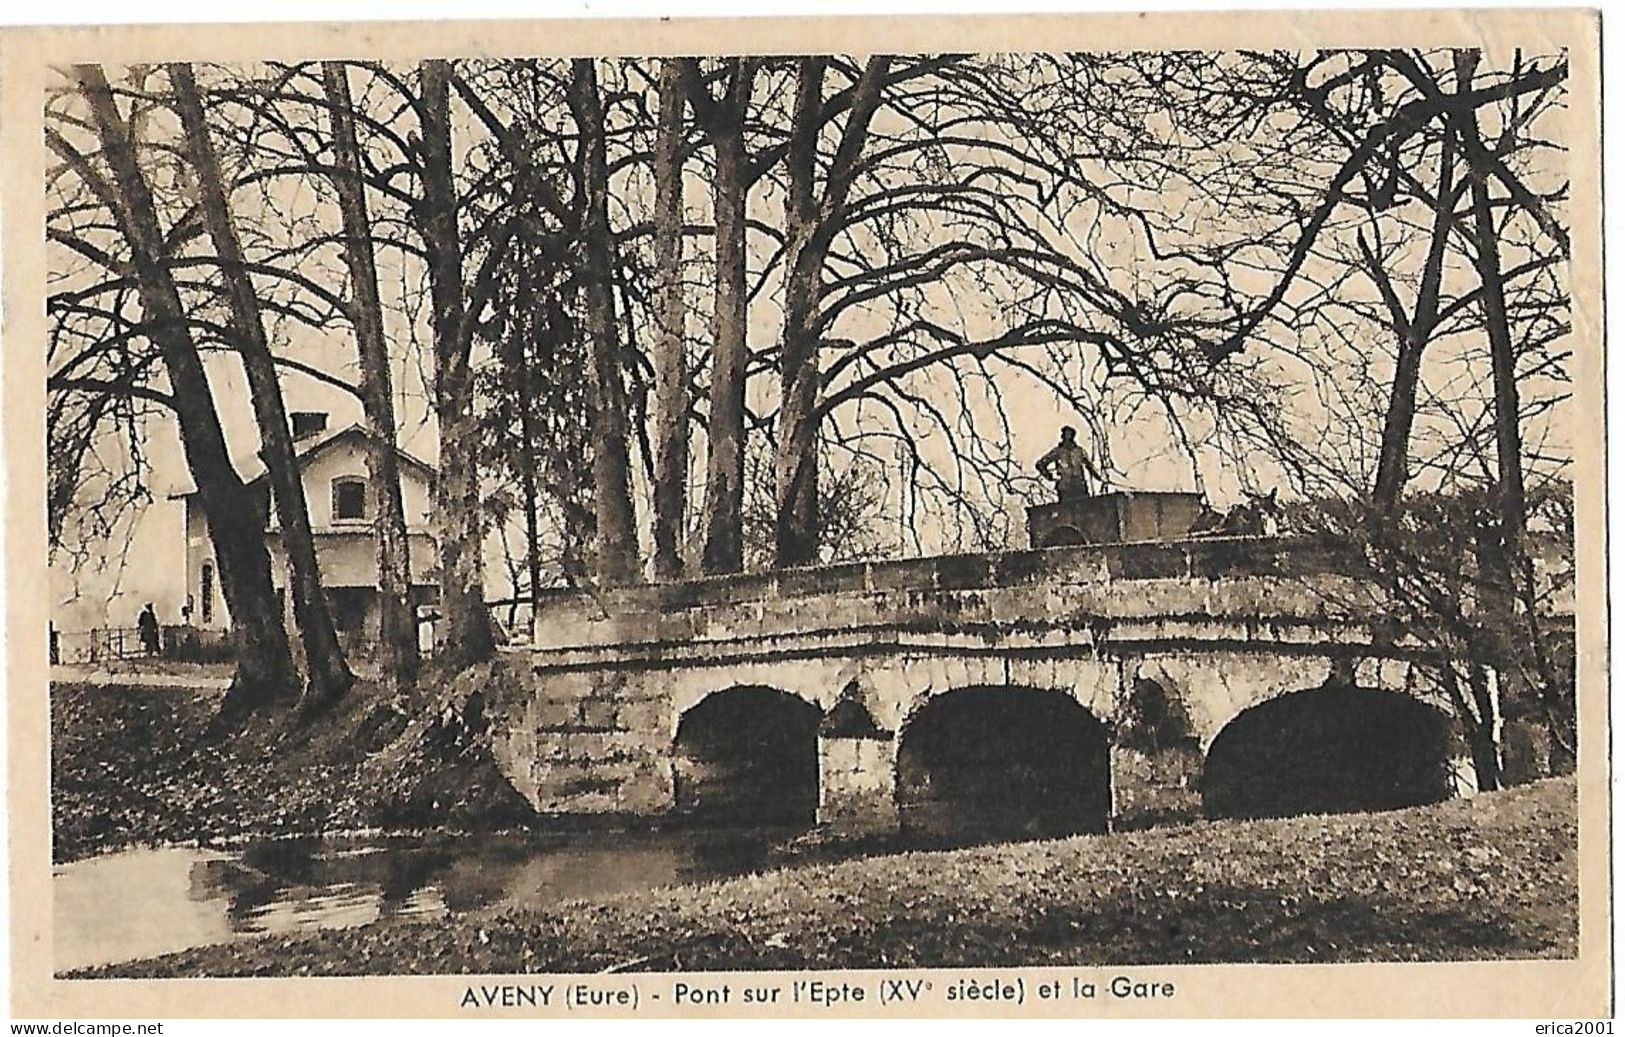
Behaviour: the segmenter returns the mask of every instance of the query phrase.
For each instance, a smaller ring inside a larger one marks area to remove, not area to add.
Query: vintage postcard
[[[280,1016],[1515,1016],[1573,1020],[1611,1013],[1598,14],[1476,11],[294,25],[13,30],[0,38],[13,1015],[33,1018]]]

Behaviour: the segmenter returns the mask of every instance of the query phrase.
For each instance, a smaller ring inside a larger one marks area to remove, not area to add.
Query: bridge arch
[[[817,705],[791,693],[763,685],[735,685],[707,695],[679,715],[673,745],[672,763],[675,806],[679,814],[710,824],[812,824],[818,803],[818,729],[823,713]]]
[[[663,714],[668,737],[675,738],[682,717],[707,698],[734,688],[758,686],[780,691],[822,709],[833,704],[846,680],[840,659],[799,659],[789,665],[767,661],[719,664],[708,661],[705,665],[683,667],[662,671],[659,677],[659,695],[666,708]]]
[[[1108,726],[1066,691],[1022,686],[978,685],[954,689],[929,697],[908,716],[898,733],[896,749],[896,799],[901,826],[914,837],[949,842],[1048,837],[1106,830],[1111,812],[1110,736]]]
[[[1440,801],[1453,795],[1454,724],[1447,714],[1411,694],[1347,684],[1330,683],[1276,697],[1243,710],[1221,729],[1208,748],[1201,778],[1202,811],[1214,817],[1262,817],[1396,808]]]

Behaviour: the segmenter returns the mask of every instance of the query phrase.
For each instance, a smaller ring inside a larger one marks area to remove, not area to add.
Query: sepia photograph
[[[30,207],[38,276],[6,297],[33,306],[36,337],[7,320],[7,376],[31,379],[43,438],[38,497],[12,490],[10,510],[39,513],[39,543],[13,559],[13,594],[36,595],[33,685],[11,684],[14,750],[24,709],[38,712],[42,821],[36,861],[44,980],[62,996],[123,990],[97,981],[243,977],[506,977],[446,985],[429,1011],[559,1008],[571,975],[614,982],[572,994],[588,1010],[645,998],[652,1013],[904,1009],[1162,1010],[1210,966],[1590,962],[1549,995],[1605,1011],[1607,950],[1581,922],[1607,924],[1605,846],[1581,818],[1606,809],[1596,55],[1592,15],[1499,13],[1399,45],[1226,31],[1206,45],[1153,32],[899,35],[865,33],[663,38],[638,51],[608,33],[596,47],[475,45],[450,32],[397,51],[333,32],[292,47],[59,48],[31,82]]]

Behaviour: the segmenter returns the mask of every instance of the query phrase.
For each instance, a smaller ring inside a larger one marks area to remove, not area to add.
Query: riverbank
[[[1510,791],[1404,811],[1249,822],[1208,822],[1167,829],[809,865],[731,880],[425,924],[386,922],[299,939],[265,939],[200,949],[86,974],[108,976],[238,976],[774,969],[1265,962],[1425,961],[1573,956],[1578,937],[1576,788],[1572,779],[1553,779]]]
[[[360,680],[337,709],[308,722],[289,711],[251,719],[244,728],[226,734],[211,729],[221,694],[214,686],[159,686],[138,681],[122,684],[58,682],[51,687],[53,861],[61,863],[131,846],[176,843],[202,843],[258,835],[281,836],[367,829],[478,828],[520,823],[532,817],[500,778],[482,771],[482,758],[442,739],[415,737],[410,720],[395,710],[374,685]]]

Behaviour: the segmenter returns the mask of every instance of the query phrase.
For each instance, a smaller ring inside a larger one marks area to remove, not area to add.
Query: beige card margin
[[[431,1017],[539,1016],[540,1010],[462,1010],[457,1003],[474,976],[247,980],[67,981],[52,979],[50,900],[43,419],[44,393],[43,85],[48,67],[63,63],[509,55],[985,51],[1158,48],[1450,46],[1569,48],[1571,73],[1566,132],[1573,184],[1572,253],[1579,649],[1581,954],[1577,960],[1422,964],[1274,965],[723,974],[732,985],[817,977],[863,983],[871,993],[862,1005],[795,1015],[844,1016],[1044,1016],[1597,1017],[1612,1011],[1609,824],[1600,169],[1600,21],[1592,10],[1499,11],[1375,11],[920,17],[226,25],[6,30],[0,33],[0,273],[3,279],[0,381],[8,488],[5,530],[8,643],[12,1014],[18,1018]],[[1118,975],[1175,982],[1178,995],[1162,1002],[1028,1000],[1025,1005],[932,1002],[912,1009],[878,1007],[873,994],[878,977],[933,978],[1023,976],[1027,984],[1076,974],[1100,982]],[[652,1011],[645,992],[667,988],[673,975],[587,978],[594,986],[639,984],[646,1017],[775,1014],[743,1008],[675,1010],[666,998]],[[612,1009],[569,1016],[630,1014]]]

